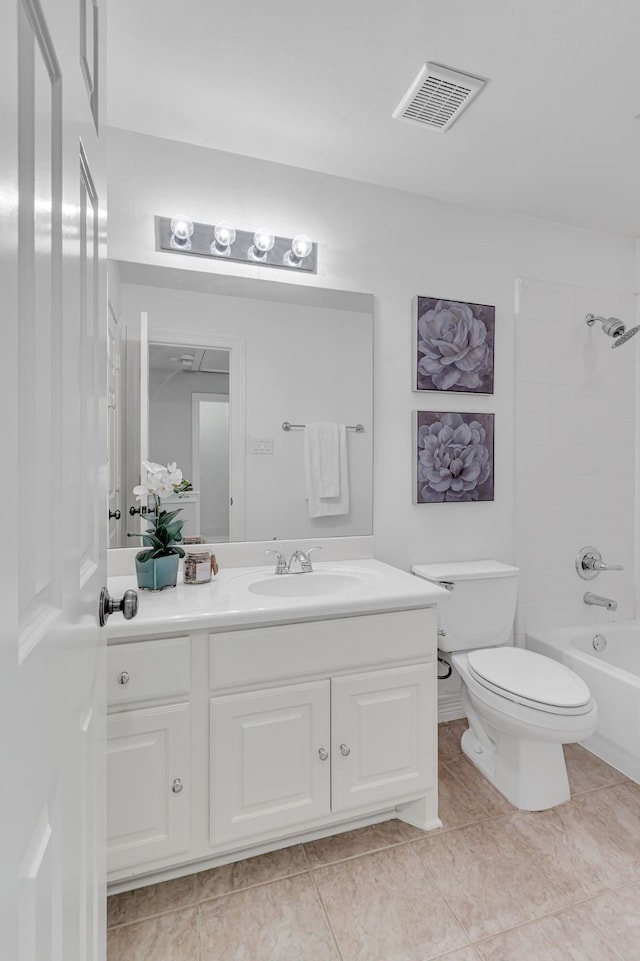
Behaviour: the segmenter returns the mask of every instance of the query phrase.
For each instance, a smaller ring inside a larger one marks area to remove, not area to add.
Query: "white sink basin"
[[[303,574],[287,574],[264,577],[249,584],[247,589],[252,593],[265,596],[280,597],[311,597],[323,595],[340,594],[357,587],[362,587],[365,582],[363,578],[351,574],[339,573],[324,573],[316,571]]]

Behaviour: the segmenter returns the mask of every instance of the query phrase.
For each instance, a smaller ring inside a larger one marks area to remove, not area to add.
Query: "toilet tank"
[[[445,652],[463,651],[505,645],[511,641],[517,598],[517,582],[518,568],[492,560],[449,562],[413,565],[411,572],[436,584],[451,585],[445,598],[438,604],[438,647]]]

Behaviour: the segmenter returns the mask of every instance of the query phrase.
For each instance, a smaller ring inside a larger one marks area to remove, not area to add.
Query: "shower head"
[[[640,325],[626,332],[625,324],[619,318],[611,317],[607,318],[589,313],[585,318],[588,326],[593,326],[597,321],[601,323],[603,332],[607,335],[615,339],[615,341],[611,346],[615,348],[630,339],[640,328]]]
[[[640,325],[635,327],[616,337],[613,344],[611,345],[613,349],[614,348],[618,347],[625,343],[635,335],[640,329]]]

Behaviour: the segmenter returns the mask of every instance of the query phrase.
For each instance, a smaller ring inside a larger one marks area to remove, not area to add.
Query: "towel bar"
[[[283,431],[288,431],[292,429],[304,429],[306,425],[304,424],[295,424],[285,421],[281,426]],[[346,430],[353,430],[358,433],[365,432],[364,425],[360,424],[354,425],[346,425]]]

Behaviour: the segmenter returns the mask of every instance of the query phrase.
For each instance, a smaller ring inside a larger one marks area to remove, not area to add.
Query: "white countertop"
[[[319,574],[335,573],[353,576],[353,585],[341,593],[329,593],[308,597],[263,596],[248,589],[252,581],[273,576],[274,566],[223,568],[208,584],[183,584],[181,569],[177,586],[160,592],[139,591],[139,609],[136,618],[127,622],[119,613],[110,617],[107,628],[109,639],[121,639],[206,629],[216,630],[402,610],[434,606],[448,594],[445,590],[425,580],[373,559],[359,559],[314,563],[314,570]],[[109,576],[108,587],[111,595],[119,599],[128,588],[138,589],[135,575]],[[284,578],[310,578],[314,573],[278,575]]]

